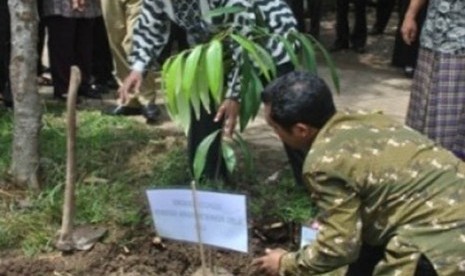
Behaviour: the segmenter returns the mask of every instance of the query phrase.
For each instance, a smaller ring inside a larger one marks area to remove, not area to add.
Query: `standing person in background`
[[[96,99],[100,99],[101,95],[91,90],[90,81],[92,65],[93,31],[93,26],[95,18],[101,15],[100,4],[100,0],[43,0],[43,15],[47,25],[49,37],[48,38],[48,46],[52,79],[54,90],[54,98],[64,101],[68,89],[70,73],[70,66],[77,65],[81,71],[82,79],[81,85],[78,91],[79,96]]]
[[[43,16],[43,0],[37,0],[37,5],[39,18],[38,33],[38,42],[37,49],[38,53],[37,74],[38,85],[46,85],[48,86],[52,84],[50,78],[44,75],[50,70],[42,62],[42,58],[44,49],[46,33],[46,25]]]
[[[2,99],[4,105],[8,107],[12,107],[13,103],[9,82],[9,71],[11,43],[10,39],[10,18],[7,1],[0,1],[0,95]]]
[[[429,3],[425,22],[421,31],[419,55],[413,81],[412,90],[406,120],[407,125],[417,130],[451,151],[465,161],[465,1],[451,0],[431,0]],[[427,4],[427,0],[411,0],[402,27],[402,34],[406,44],[411,45],[416,40],[420,31],[416,20],[422,8]]]
[[[399,17],[398,28],[397,28],[395,41],[392,59],[392,65],[403,69],[406,76],[412,79],[416,66],[420,44],[418,39],[412,42],[410,46],[403,41],[401,30],[405,15],[410,3],[410,0],[401,0],[399,4]],[[427,6],[425,5],[420,11],[416,19],[417,25],[420,30],[423,25],[426,15],[426,10]]]
[[[115,66],[116,78],[120,86],[123,81],[130,71],[130,66],[128,62],[128,58],[132,48],[133,42],[133,31],[142,6],[142,0],[101,0],[103,16],[107,30],[108,39]],[[147,70],[147,74],[144,80],[129,100],[125,102],[119,101],[117,106],[108,112],[109,115],[136,115],[143,114],[149,124],[157,121],[160,113],[155,104],[156,92],[156,75],[154,70]]]
[[[131,93],[141,85],[144,73],[150,66],[154,59],[158,57],[168,41],[170,31],[168,27],[171,20],[186,30],[189,43],[193,45],[207,42],[225,24],[232,24],[234,28],[246,37],[251,35],[251,24],[255,24],[255,11],[259,12],[267,28],[273,33],[284,35],[296,29],[297,25],[290,9],[285,0],[258,0],[254,1],[244,0],[155,0],[151,1],[145,1],[137,24],[134,31],[134,45],[131,57],[131,71],[120,90],[120,97],[124,102]],[[188,137],[188,154],[191,165],[194,158],[197,147],[203,139],[216,130],[223,128],[224,135],[231,136],[234,131],[239,110],[240,82],[236,76],[240,60],[240,50],[237,45],[233,43],[233,66],[227,77],[227,93],[224,101],[218,109],[217,114],[212,113],[202,110],[199,120],[192,120]],[[227,180],[227,172],[224,161],[221,159],[220,136],[212,145],[206,159],[206,166],[202,177],[212,180]],[[293,68],[283,46],[278,42],[268,39],[265,46],[279,66],[277,74],[287,72]],[[291,150],[285,145],[294,174],[298,183],[302,183],[301,170],[304,155],[298,151]],[[213,18],[207,16],[210,10],[224,7],[239,7],[243,10],[231,15],[223,15]]]
[[[333,52],[349,49],[350,45],[354,51],[358,53],[364,53],[366,50],[367,30],[366,13],[366,0],[353,0],[355,7],[355,21],[352,33],[350,32],[348,16],[349,14],[349,8],[350,0],[337,0],[336,3],[337,14],[336,23],[336,39],[333,45],[330,49]]]
[[[303,33],[307,32],[305,20],[306,16],[306,12],[310,14],[310,28],[309,33],[314,37],[318,39],[320,32],[320,26],[322,6],[323,1],[321,0],[287,0],[297,20],[298,24],[298,30]],[[306,1],[308,9],[307,11],[304,5],[305,1]]]
[[[113,60],[111,52],[107,35],[107,30],[105,26],[104,20],[102,16],[100,16],[95,19],[94,26],[94,32],[93,42],[94,40],[93,51],[92,74],[91,89],[97,93],[104,94],[110,91],[109,89],[118,89],[113,76],[114,65],[113,67]]]

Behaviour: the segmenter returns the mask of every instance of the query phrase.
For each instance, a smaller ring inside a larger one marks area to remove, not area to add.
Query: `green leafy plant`
[[[262,46],[262,42],[269,39],[277,41],[283,45],[295,69],[317,73],[316,54],[320,51],[328,65],[335,88],[339,93],[339,81],[335,67],[330,55],[318,41],[309,35],[293,31],[285,36],[271,33],[265,28],[258,26],[252,26],[252,36],[246,37],[229,27],[214,37],[207,43],[198,45],[171,57],[164,64],[162,70],[162,83],[166,96],[167,109],[170,116],[188,133],[191,121],[199,119],[201,106],[208,112],[212,112],[212,98],[216,107],[223,101],[225,93],[224,73],[234,69],[233,82],[240,82],[240,99],[241,104],[239,125],[241,133],[245,129],[249,122],[257,116],[260,106],[260,94],[263,90],[264,82],[268,82],[277,76],[277,65],[269,52]],[[205,165],[206,154],[213,141],[220,133],[216,131],[206,138],[199,146],[194,161],[194,176],[198,181]],[[231,146],[223,141],[222,152],[227,168],[232,172],[237,161]],[[225,44],[233,44],[239,46],[240,52],[238,59],[233,62],[239,65],[234,67],[231,60],[235,57],[228,48],[224,47]],[[238,9],[223,9],[211,11],[210,16],[238,12]],[[243,144],[242,139],[237,141],[235,137],[235,142]]]

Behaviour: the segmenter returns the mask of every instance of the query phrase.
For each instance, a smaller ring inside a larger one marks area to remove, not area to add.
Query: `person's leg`
[[[310,0],[308,1],[309,5],[310,19],[311,20],[309,33],[313,36],[318,39],[319,38],[320,30],[321,13],[322,9],[322,0]]]
[[[371,246],[363,243],[360,250],[359,257],[354,263],[350,264],[346,273],[346,276],[358,276],[373,275],[374,270],[377,264],[384,258],[385,252],[385,246]],[[419,260],[417,266],[414,276],[438,276],[434,268],[427,258],[422,255]]]
[[[354,0],[355,8],[355,22],[354,29],[352,33],[351,38],[352,45],[355,51],[360,52],[360,53],[365,51],[366,42],[367,38],[367,33],[366,10],[366,0]]]
[[[81,85],[78,93],[82,96],[92,98],[100,98],[101,96],[97,93],[92,92],[90,83],[91,79],[92,66],[93,40],[93,34],[95,18],[77,18],[76,21],[76,32],[75,41],[76,41],[74,50],[75,52],[75,59],[73,63],[79,67],[81,71]]]
[[[365,243],[363,243],[361,247],[358,259],[354,263],[350,264],[346,273],[346,276],[352,276],[373,275],[374,268],[383,257],[384,255],[385,246],[371,246]]]
[[[206,158],[205,167],[202,175],[202,179],[208,181],[223,181],[227,180],[228,174],[224,159],[222,158],[221,143],[221,131],[223,123],[222,121],[218,122],[214,122],[215,112],[208,113],[202,106],[199,120],[196,120],[193,110],[191,112],[192,119],[188,136],[188,152],[189,162],[191,166],[191,170],[193,171],[193,163],[197,149],[200,144],[205,138],[216,130],[220,130],[220,132],[212,144]],[[215,110],[214,102],[212,98],[211,103],[211,109]]]
[[[336,3],[336,39],[334,44],[331,50],[335,51],[349,48],[349,25],[348,18],[349,4],[349,0],[337,0]]]
[[[298,30],[301,32],[305,32],[305,16],[304,5],[303,0],[289,0],[287,1],[297,21],[298,25]]]
[[[104,18],[100,16],[95,19],[93,31],[93,51],[92,74],[93,78],[92,89],[99,92],[107,92],[108,90],[107,83],[113,79],[112,70],[113,72],[113,60],[108,40],[107,31],[103,19]]]
[[[388,23],[395,5],[396,1],[394,0],[379,0],[377,1],[376,10],[376,20],[374,25],[371,31],[370,32],[371,35],[376,35],[384,33],[386,27]]]
[[[157,85],[156,80],[158,75],[152,70],[149,69],[143,80],[140,88],[133,99],[138,104],[141,106],[141,111],[148,123],[156,123],[160,114],[159,110],[155,105]],[[125,18],[126,34],[122,42],[123,48],[126,55],[128,57],[132,48],[132,43],[133,31],[139,15],[142,3],[140,0],[131,0],[125,2]],[[129,73],[129,64],[127,64],[127,70]]]
[[[8,106],[12,106],[13,101],[9,84],[9,74],[10,52],[10,38],[11,40],[10,31],[10,19],[7,2],[3,0],[0,4],[0,93],[3,99],[4,105]]]
[[[45,18],[49,33],[48,42],[49,56],[53,87],[54,87],[54,96],[57,98],[62,98],[67,92],[69,83],[70,69],[74,62],[75,38],[76,20],[71,18],[67,18],[60,16],[51,16]],[[85,45],[87,48],[89,45]]]
[[[41,76],[44,72],[45,67],[42,63],[42,55],[44,47],[46,31],[46,28],[45,23],[43,19],[42,12],[42,0],[38,0],[37,3],[39,19],[38,28],[38,39],[37,50],[38,54],[37,71],[37,76]]]

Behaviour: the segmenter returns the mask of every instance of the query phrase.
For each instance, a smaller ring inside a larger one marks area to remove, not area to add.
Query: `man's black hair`
[[[261,95],[263,103],[272,105],[270,115],[271,119],[285,129],[288,130],[296,123],[304,123],[308,125],[319,129],[335,114],[336,110],[330,90],[324,81],[316,75],[307,72],[293,71],[278,78],[266,87]]]

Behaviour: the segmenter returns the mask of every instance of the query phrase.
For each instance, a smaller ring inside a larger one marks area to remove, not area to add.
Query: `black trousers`
[[[355,7],[355,24],[353,29],[352,34],[350,34],[348,17],[349,11],[349,0],[337,0],[336,5],[337,12],[336,25],[336,43],[345,46],[349,46],[349,42],[355,47],[363,47],[366,45],[367,35],[366,10],[366,0],[353,0]]]
[[[38,28],[38,42],[37,49],[38,53],[37,74],[39,76],[43,74],[45,66],[43,66],[42,61],[41,59],[44,47],[46,31],[46,25],[44,21],[43,14],[43,0],[38,0],[37,3],[39,19]]]
[[[382,259],[384,255],[384,247],[380,246],[370,246],[366,244],[363,244],[360,253],[358,260],[354,263],[350,264],[346,276],[368,276],[372,275],[375,267]],[[427,258],[426,259],[423,255],[420,259],[414,276],[438,276],[434,268]]]
[[[69,83],[70,69],[71,65],[77,65],[81,71],[82,79],[81,85],[79,89],[79,94],[85,94],[89,92],[90,86],[90,79],[92,64],[93,40],[93,30],[94,18],[68,18],[61,16],[48,16],[46,19],[49,36],[48,46],[54,92],[54,96],[61,96],[67,93]]]
[[[395,6],[397,1],[399,0],[378,0],[376,6],[376,20],[373,29],[378,31],[382,33],[383,32],[384,32]]]
[[[298,24],[298,28],[300,32],[306,32],[305,23],[305,18],[306,16],[304,6],[304,1],[307,1],[308,5],[308,11],[310,19],[310,28],[309,33],[316,38],[318,38],[320,33],[321,10],[323,1],[321,0],[288,0],[290,6],[297,20]]]
[[[0,1],[0,91],[4,100],[6,105],[11,105],[12,99],[11,92],[9,84],[9,76],[10,54],[10,49],[11,51],[10,42],[11,37],[10,34],[10,18],[9,14],[7,1]]]
[[[407,45],[404,41],[401,34],[401,27],[403,23],[406,12],[410,3],[410,0],[401,0],[399,6],[399,20],[398,29],[397,29],[394,47],[392,59],[392,65],[398,67],[405,67],[407,66],[415,68],[416,66],[417,59],[420,45],[419,40],[419,36],[411,45]],[[425,5],[420,11],[416,19],[418,30],[421,30],[426,17],[427,9],[427,5]]]
[[[201,112],[200,119],[196,121],[192,113],[193,119],[191,123],[190,131],[188,135],[188,153],[190,164],[193,164],[196,150],[198,146],[203,140],[206,137],[213,132],[222,128],[223,122],[214,122],[215,112],[209,114],[202,107]],[[216,180],[225,180],[228,178],[228,174],[224,160],[221,157],[221,135],[213,142],[207,155],[205,168],[203,174],[203,179]],[[303,163],[305,159],[306,153],[299,150],[296,150],[291,148],[285,144],[283,144],[295,179],[296,185],[303,186],[304,182],[302,176],[302,171]],[[291,63],[288,63],[278,66],[277,71],[278,77],[283,75],[292,71],[294,67]],[[212,105],[211,110],[215,110]]]
[[[102,16],[95,18],[94,24],[93,35],[93,41],[94,43],[93,47],[92,70],[92,74],[94,78],[94,83],[99,84],[106,85],[108,81],[113,78],[113,59],[110,48],[108,38],[107,32],[104,21]]]

